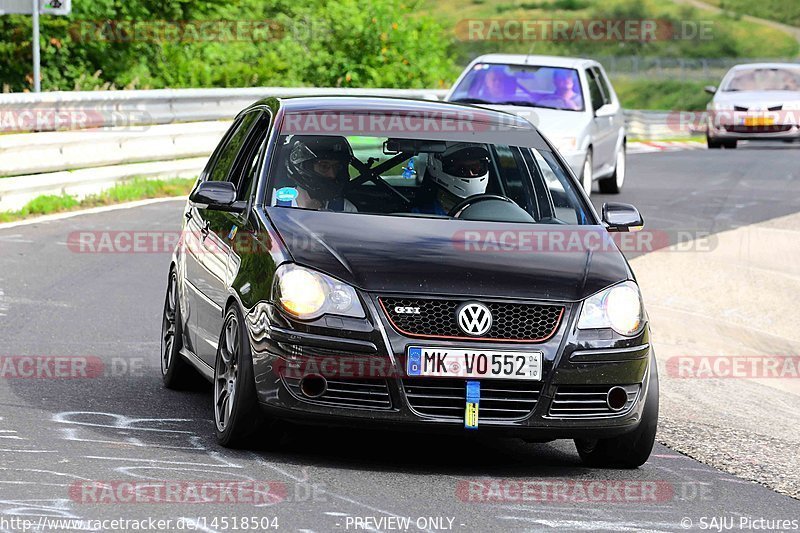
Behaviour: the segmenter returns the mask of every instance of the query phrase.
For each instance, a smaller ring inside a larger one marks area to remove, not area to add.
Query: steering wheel
[[[489,194],[483,193],[485,194],[480,194],[474,195],[463,200],[456,205],[448,212],[448,216],[454,218],[459,218],[460,214],[469,207],[477,203],[488,200],[498,200],[508,202],[513,204],[516,206],[515,202],[509,198],[501,195]]]

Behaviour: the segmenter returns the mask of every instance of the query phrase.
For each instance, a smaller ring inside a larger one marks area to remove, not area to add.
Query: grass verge
[[[88,196],[81,200],[69,195],[44,195],[33,199],[18,211],[0,212],[0,223],[20,220],[32,217],[133,201],[154,198],[186,195],[191,189],[195,181],[194,179],[177,178],[164,180],[149,180],[138,178],[115,185],[102,193]]]

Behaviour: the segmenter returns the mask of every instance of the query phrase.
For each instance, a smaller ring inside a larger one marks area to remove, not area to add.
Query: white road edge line
[[[133,208],[170,201],[187,200],[188,196],[175,196],[168,197],[148,199],[111,205],[66,212],[32,218],[19,221],[4,223],[0,223],[0,230],[22,226],[61,220],[79,216]]]

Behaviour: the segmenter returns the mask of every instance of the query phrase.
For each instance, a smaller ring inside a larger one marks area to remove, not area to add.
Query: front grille
[[[387,297],[379,300],[393,326],[401,333],[413,337],[432,337],[473,340],[477,338],[466,335],[459,327],[456,314],[460,306],[469,300],[403,298]],[[549,305],[518,303],[483,302],[492,314],[492,326],[479,340],[494,340],[538,342],[548,339],[556,332],[565,308],[559,305]],[[396,308],[412,308],[419,309],[419,313],[398,313]]]
[[[541,388],[541,382],[502,380],[482,380],[480,384],[480,401],[479,410],[480,420],[505,421],[523,419],[531,413],[537,404]],[[466,406],[466,380],[438,378],[403,379],[403,385],[408,401],[412,408],[420,414],[455,420],[463,420]]]
[[[606,400],[608,392],[613,386],[609,385],[601,386],[559,386],[549,411],[549,416],[555,418],[571,418],[608,417],[617,416],[627,413],[633,406],[639,393],[640,385],[633,385],[621,386],[627,391],[628,399],[623,409],[614,411],[608,407]]]
[[[789,132],[794,126],[790,124],[787,125],[771,125],[757,126],[735,125],[726,125],[725,130],[729,132],[746,134],[769,133]]]
[[[283,381],[292,394],[302,401],[331,406],[370,409],[391,409],[391,400],[386,380],[327,380],[327,390],[323,395],[316,398],[307,398],[300,391],[300,379],[295,377],[283,376]]]

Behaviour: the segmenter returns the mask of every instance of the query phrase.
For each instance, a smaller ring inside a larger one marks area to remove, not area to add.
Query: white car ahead
[[[715,96],[708,105],[707,142],[708,148],[736,148],[738,140],[782,140],[787,142],[800,140],[800,65],[783,63],[759,63],[734,66],[724,77],[719,88],[710,85],[704,89]]]
[[[585,59],[544,56],[491,54],[478,57],[466,68],[446,97],[447,101],[469,103],[514,113],[529,120],[555,145],[589,194],[596,180],[601,193],[619,193],[624,183],[626,168],[626,135],[624,115],[618,99],[601,65],[596,61]]]

